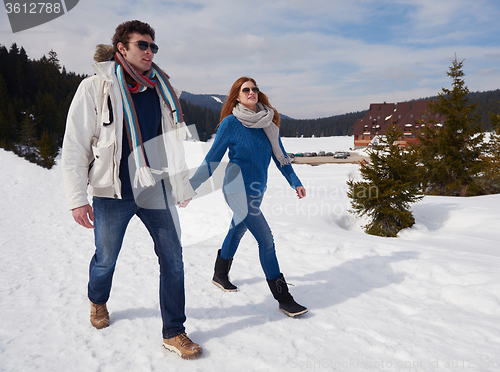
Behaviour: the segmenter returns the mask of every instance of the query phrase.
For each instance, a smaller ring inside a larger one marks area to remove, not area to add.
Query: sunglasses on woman
[[[246,87],[241,90],[241,91],[246,94],[249,94],[250,93],[250,88]],[[254,87],[252,88],[251,89],[255,94],[258,94],[260,91],[258,87]]]
[[[155,54],[157,53],[159,49],[158,45],[157,45],[153,43],[149,43],[141,40],[142,41],[133,42],[137,44],[139,49],[143,51],[145,51],[150,47],[152,53]],[[123,44],[132,43],[130,42],[124,42]]]

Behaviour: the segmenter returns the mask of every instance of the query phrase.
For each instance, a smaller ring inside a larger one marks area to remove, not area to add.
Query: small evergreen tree
[[[58,69],[56,70],[60,70],[61,68],[60,62],[55,51],[51,49],[49,53],[48,63],[52,64],[53,65]]]
[[[45,168],[50,169],[56,164],[55,159],[58,154],[58,149],[56,143],[46,128],[43,132],[39,141],[37,141],[37,148],[38,146],[37,153],[39,158],[38,160],[38,164]]]
[[[35,148],[37,140],[37,132],[35,127],[35,123],[31,115],[30,116],[27,112],[23,121],[21,124],[21,131],[20,142],[18,148],[18,155],[23,157],[32,162],[35,162],[36,158]]]
[[[463,79],[464,74],[462,70],[463,61],[458,62],[456,56],[447,74],[453,79],[452,89],[443,88],[437,100],[430,102],[428,106],[431,115],[443,116],[447,119],[443,125],[428,125],[422,131],[423,135],[420,139],[420,157],[425,167],[423,180],[425,193],[439,195],[476,195],[482,193],[478,180],[478,176],[484,168],[484,163],[479,160],[484,144],[484,136],[478,116],[474,114],[476,105],[468,104],[469,99],[467,95],[469,91]]]
[[[397,141],[402,134],[393,126],[387,132],[381,143],[373,147],[370,153],[370,162],[361,166],[361,176],[364,181],[354,181],[353,177],[347,181],[348,189],[347,195],[351,200],[351,212],[359,216],[368,215],[372,220],[364,227],[367,234],[389,237],[395,237],[401,229],[413,226],[415,221],[410,209],[410,204],[419,201],[422,197],[419,190],[417,159],[416,152],[412,149],[405,150],[399,147]]]

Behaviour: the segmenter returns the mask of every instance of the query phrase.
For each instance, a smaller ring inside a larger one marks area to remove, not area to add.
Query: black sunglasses
[[[241,90],[241,91],[246,94],[249,94],[250,92],[250,88],[246,87]],[[253,87],[251,90],[256,94],[258,94],[260,91],[258,87]]]
[[[159,49],[158,45],[141,40],[133,43],[137,43],[138,47],[140,50],[145,51],[150,47],[152,53],[155,54],[157,53]],[[125,42],[122,44],[130,43],[132,42]]]

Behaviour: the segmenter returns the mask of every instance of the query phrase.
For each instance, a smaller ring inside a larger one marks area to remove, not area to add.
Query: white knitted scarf
[[[257,103],[257,112],[254,111],[247,108],[239,102],[232,111],[233,115],[247,128],[262,128],[264,131],[272,147],[273,153],[279,162],[281,166],[287,165],[291,163],[291,159],[283,152],[279,144],[279,127],[272,122],[274,115],[274,110],[260,103]]]

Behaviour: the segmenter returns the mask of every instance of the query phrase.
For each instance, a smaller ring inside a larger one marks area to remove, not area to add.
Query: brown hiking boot
[[[90,301],[91,306],[90,321],[92,325],[93,326],[98,329],[101,329],[106,327],[109,326],[110,321],[109,316],[109,314],[106,307],[106,304],[98,305],[91,302]]]
[[[184,333],[177,336],[167,339],[163,339],[163,346],[168,350],[176,353],[184,359],[193,359],[199,357],[202,353],[202,348],[197,344],[192,342],[189,338],[186,333]]]

